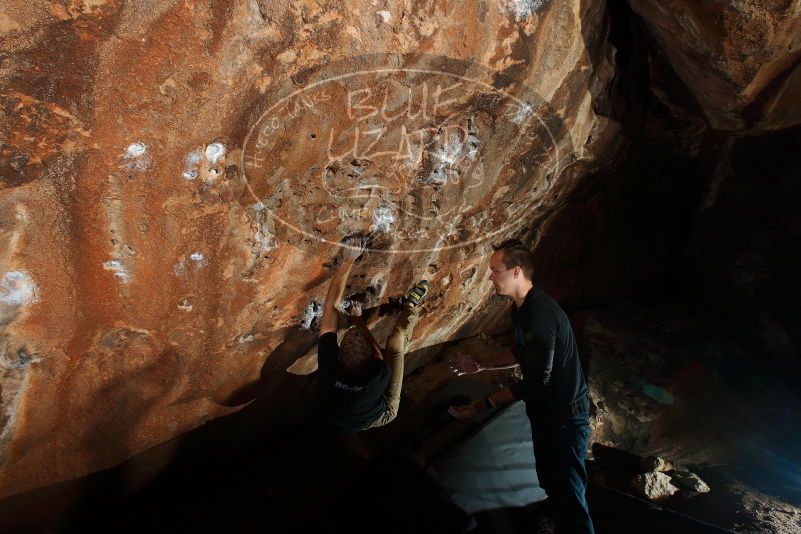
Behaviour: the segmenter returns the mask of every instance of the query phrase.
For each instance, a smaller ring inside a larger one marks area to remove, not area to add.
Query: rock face
[[[679,471],[677,470],[670,473],[670,481],[679,488],[687,490],[696,493],[708,493],[710,490],[709,486],[696,474],[688,471]]]
[[[373,2],[152,2],[147,5],[99,0],[37,3],[10,0],[0,7],[0,249],[1,497],[96,471],[235,409],[232,392],[257,378],[264,364],[280,370],[308,349],[302,342],[295,355],[283,342],[291,335],[312,337],[339,241],[349,234],[370,233],[372,250],[357,264],[349,291],[377,298],[398,293],[423,275],[432,281],[431,312],[419,326],[413,349],[473,333],[483,325],[469,321],[492,291],[485,281],[489,243],[541,223],[581,177],[583,166],[567,164],[594,158],[593,144],[611,125],[592,108],[614,74],[604,34],[602,3],[579,0],[526,1],[486,0],[456,4],[444,0],[382,9]],[[283,362],[270,361],[280,345]]]
[[[638,475],[632,481],[632,486],[640,493],[644,496],[650,499],[655,500],[671,496],[679,490],[671,484],[671,478],[666,474],[657,471]]]
[[[713,129],[740,130],[745,128],[778,129],[798,124],[801,119],[801,101],[797,96],[801,91],[801,6],[794,0],[717,0],[709,2],[699,2],[692,0],[673,0],[658,2],[643,0],[629,0],[630,5],[644,20],[649,31],[674,69],[691,91]]]

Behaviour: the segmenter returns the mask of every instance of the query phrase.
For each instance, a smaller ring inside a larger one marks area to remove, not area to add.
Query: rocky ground
[[[662,501],[664,505],[734,530],[749,532],[800,532],[801,528],[801,407],[791,382],[766,372],[749,351],[708,326],[704,318],[676,310],[652,309],[640,306],[627,305],[576,314],[574,318],[589,372],[589,381],[595,407],[593,441],[643,456],[661,456],[678,468],[689,468],[709,484],[710,492],[700,495],[682,491]]]

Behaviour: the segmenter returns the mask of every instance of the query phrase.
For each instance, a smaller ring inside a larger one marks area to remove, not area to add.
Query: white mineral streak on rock
[[[113,272],[115,276],[121,280],[126,283],[130,281],[131,277],[130,273],[122,263],[121,261],[116,259],[106,261],[103,265],[103,269]]]

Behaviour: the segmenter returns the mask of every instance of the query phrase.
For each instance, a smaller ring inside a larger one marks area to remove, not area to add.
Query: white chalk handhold
[[[225,148],[223,144],[218,142],[216,142],[208,145],[205,150],[205,154],[206,158],[209,162],[213,164],[217,162],[220,158],[224,156],[225,152]]]
[[[15,270],[6,272],[0,280],[0,303],[17,306],[27,304],[36,301],[37,286],[27,273]]]
[[[316,318],[322,317],[323,310],[323,306],[316,301],[312,301],[306,308],[301,319],[301,328],[305,330],[310,329],[311,325]]]
[[[120,279],[124,282],[128,282],[130,279],[130,274],[122,263],[122,262],[116,259],[112,259],[114,260],[107,260],[103,265],[104,270],[112,271],[116,277]]]
[[[505,12],[514,14],[515,18],[518,22],[525,20],[543,7],[547,0],[501,0],[501,9]]]
[[[187,155],[186,160],[187,165],[191,166],[196,165],[201,161],[202,157],[199,151],[195,150]]]
[[[145,154],[146,150],[146,146],[140,142],[136,142],[129,145],[126,150],[126,156],[130,158],[140,157]]]
[[[395,216],[390,206],[386,204],[382,204],[374,210],[373,217],[373,229],[379,232],[385,232],[389,231],[390,227],[396,220]]]

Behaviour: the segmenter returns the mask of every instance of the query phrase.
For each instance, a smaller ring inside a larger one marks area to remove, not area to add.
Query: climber
[[[458,419],[467,419],[479,412],[523,399],[531,424],[536,470],[540,485],[548,496],[547,503],[561,532],[592,533],[593,527],[585,496],[586,482],[585,457],[589,435],[589,392],[579,358],[574,336],[568,317],[556,302],[541,288],[533,283],[533,254],[518,240],[509,240],[496,247],[490,259],[490,275],[496,294],[512,297],[513,303],[511,314],[515,344],[513,349],[480,363],[468,355],[459,355],[452,361],[452,371],[462,374],[497,369],[519,362],[523,376],[523,380],[466,405],[450,407],[449,412]]]
[[[361,303],[352,300],[347,312],[353,324],[345,333],[341,345],[336,344],[339,324],[339,309],[347,280],[353,265],[365,249],[365,241],[359,237],[344,243],[341,263],[330,284],[324,306],[318,343],[319,372],[324,391],[326,417],[336,434],[354,434],[366,429],[383,426],[392,421],[398,414],[404,369],[404,355],[414,327],[419,318],[420,305],[428,291],[428,282],[423,280],[410,289],[401,299],[366,310],[362,316]],[[383,351],[378,345],[369,330],[369,324],[383,315],[399,310],[399,315]]]

